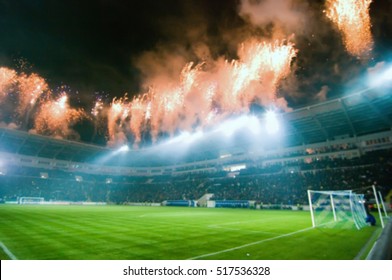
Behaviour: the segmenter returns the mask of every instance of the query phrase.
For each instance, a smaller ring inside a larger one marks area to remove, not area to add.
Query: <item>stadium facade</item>
[[[137,176],[176,175],[235,170],[235,166],[252,167],[264,167],[272,164],[316,160],[324,157],[337,158],[354,158],[375,150],[392,148],[392,95],[373,91],[353,95],[316,104],[285,113],[278,116],[281,127],[278,135],[252,135],[251,128],[240,128],[230,139],[219,131],[206,133],[195,141],[188,143],[180,139],[146,148],[119,153],[109,148],[47,137],[12,129],[0,128],[1,171],[4,176],[9,165],[41,168],[50,170],[59,169],[64,171],[94,174]]]

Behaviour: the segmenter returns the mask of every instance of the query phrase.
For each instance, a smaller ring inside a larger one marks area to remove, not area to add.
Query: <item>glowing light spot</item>
[[[280,129],[279,121],[277,117],[276,112],[272,110],[268,110],[265,115],[265,127],[268,134],[273,135],[277,133]]]
[[[243,115],[239,117],[237,117],[237,118],[225,121],[219,125],[218,126],[216,130],[217,131],[223,133],[226,137],[230,137],[231,136],[235,133],[242,129],[247,129],[252,133],[256,135],[260,133],[261,131],[260,123],[258,118],[254,116]]]
[[[389,67],[380,71],[377,71],[377,73],[371,73],[373,74],[369,76],[369,85],[372,87],[377,87],[390,86],[392,83],[392,66],[389,66]]]
[[[128,152],[130,149],[128,145],[124,145],[122,146],[117,150],[120,152]]]

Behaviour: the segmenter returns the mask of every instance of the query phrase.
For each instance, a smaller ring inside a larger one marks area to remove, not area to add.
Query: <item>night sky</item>
[[[355,89],[359,78],[370,68],[381,62],[387,63],[391,60],[392,40],[392,0],[374,0],[370,7],[374,48],[369,58],[365,60],[351,56],[344,48],[340,34],[324,14],[324,1],[276,0],[265,0],[281,10],[266,11],[266,19],[262,24],[256,25],[240,12],[241,0],[105,0],[95,1],[11,0],[0,0],[0,65],[23,71],[33,71],[46,79],[52,89],[65,84],[74,95],[70,98],[74,105],[90,109],[96,95],[105,96],[109,102],[113,97],[132,96],[144,91],[151,75],[158,75],[160,71],[178,71],[189,61],[199,62],[220,57],[236,59],[237,46],[247,38],[254,37],[270,40],[276,37],[277,29],[287,37],[291,36],[299,53],[293,62],[291,75],[281,83],[278,94],[286,98],[289,105],[294,108],[342,95]],[[170,68],[166,65],[174,62],[179,64]],[[290,11],[284,3],[289,3]]]
[[[235,1],[189,1],[173,0],[113,1],[109,0],[93,1],[57,1],[31,0],[13,1],[0,1],[0,65],[14,67],[26,64],[45,78],[54,86],[65,84],[83,93],[104,92],[120,97],[126,92],[133,94],[139,92],[142,77],[136,62],[143,53],[167,47],[172,52],[183,52],[185,56],[191,56],[189,49],[194,40],[188,32],[188,28],[205,28],[206,34],[200,34],[213,44],[221,44],[220,29],[234,29],[244,23],[237,15]],[[221,47],[222,54],[228,51],[225,45]]]
[[[0,65],[12,67],[29,67],[46,79],[52,87],[64,84],[85,95],[91,95],[95,92],[104,92],[112,96],[123,96],[126,92],[131,95],[138,93],[141,89],[144,76],[148,76],[140,66],[143,55],[165,51],[167,55],[178,55],[183,57],[185,61],[199,61],[204,58],[195,54],[193,46],[198,43],[207,45],[213,57],[225,56],[228,60],[235,58],[236,48],[243,39],[250,36],[271,37],[271,30],[274,24],[273,20],[260,27],[253,26],[239,14],[240,1],[232,0],[149,0],[137,1],[115,0],[87,1],[1,0],[0,5]],[[291,85],[286,90],[292,91],[289,99],[294,107],[300,105],[310,96],[314,96],[325,86],[330,87],[329,96],[339,95],[343,85],[348,83],[361,73],[378,62],[388,60],[391,55],[392,39],[392,0],[374,0],[370,8],[375,46],[371,58],[367,61],[361,61],[350,56],[343,48],[340,36],[322,12],[324,1],[282,1],[293,3],[294,7],[304,14],[306,23],[286,33],[295,33],[295,42],[299,52],[295,62],[295,86]]]

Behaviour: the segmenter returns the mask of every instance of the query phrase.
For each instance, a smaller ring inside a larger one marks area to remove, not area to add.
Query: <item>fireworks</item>
[[[141,98],[137,97],[131,102],[130,107],[131,118],[130,121],[130,128],[135,138],[134,142],[136,147],[138,144],[141,140],[141,135],[143,122],[146,120],[146,116],[148,111],[149,101],[146,99],[147,95],[143,95]]]
[[[196,65],[188,63],[182,70],[178,81],[164,82],[154,84],[147,94],[136,96],[130,103],[126,98],[114,100],[108,113],[108,129],[110,145],[119,145],[124,144],[126,135],[130,133],[134,136],[134,143],[136,147],[140,141],[143,130],[149,128],[152,139],[156,141],[160,133],[166,133],[172,136],[177,130],[190,131],[208,125],[233,113],[247,112],[251,103],[256,101],[268,103],[275,101],[277,87],[280,81],[290,73],[291,62],[296,53],[292,43],[284,41],[279,41],[271,43],[262,42],[258,40],[249,40],[242,45],[239,54],[239,59],[230,62],[221,60],[209,71],[203,71],[203,63]]]
[[[33,126],[31,131],[41,134],[63,138],[74,136],[77,138],[76,133],[69,127],[85,116],[83,110],[70,108],[68,101],[68,96],[63,92],[58,99],[53,100],[51,91],[44,78],[35,73],[28,74],[24,73],[18,73],[14,70],[2,67],[0,69],[0,102],[6,97],[12,94],[11,102],[7,102],[4,106],[11,111],[14,111],[20,120],[21,127],[28,128],[32,120]]]
[[[35,105],[37,101],[44,92],[48,90],[48,86],[44,79],[36,74],[34,73],[28,76],[25,74],[20,75],[18,79],[19,98],[19,103],[17,109],[17,113],[21,116],[28,114],[29,110]]]
[[[221,90],[218,94],[219,102],[222,109],[227,112],[236,112],[247,111],[251,103],[255,101],[263,102],[263,100],[267,100],[272,103],[276,97],[276,89],[281,79],[290,74],[290,65],[293,58],[296,54],[293,44],[284,42],[285,41],[271,43],[261,42],[257,40],[250,40],[241,45],[239,52],[240,60],[231,62],[231,63],[226,62],[220,70],[219,83],[219,87]]]
[[[58,99],[52,100],[48,100],[41,105],[40,107],[34,123],[34,128],[37,133],[51,136],[61,138],[66,138],[70,136],[73,132],[70,127],[74,124],[79,120],[85,116],[83,110],[70,108],[68,101],[68,97],[66,93],[62,93]]]
[[[91,114],[96,118],[98,117],[100,113],[103,109],[104,105],[101,99],[98,99],[95,103],[95,104],[92,110],[91,109]]]
[[[128,116],[128,109],[126,104],[124,103],[128,98],[124,98],[118,99],[114,98],[108,112],[108,130],[109,140],[108,145],[113,146],[119,144],[124,144],[126,140],[125,136],[123,132],[123,125],[124,121]]]
[[[5,67],[0,67],[0,103],[4,97],[7,95],[9,89],[12,85],[16,83],[17,75],[16,71],[13,70]]]
[[[87,117],[90,125],[94,125],[94,135],[106,136],[110,146],[119,146],[131,142],[138,147],[144,138],[156,141],[161,137],[170,136],[182,132],[187,133],[206,130],[232,115],[247,114],[256,103],[265,108],[272,107],[286,110],[289,102],[300,102],[307,98],[301,94],[314,85],[325,87],[324,83],[331,73],[333,83],[350,79],[364,63],[371,53],[373,43],[369,10],[372,0],[326,0],[324,4],[290,0],[273,1],[269,0],[257,1],[236,1],[242,20],[212,29],[222,31],[222,35],[209,32],[211,22],[194,27],[182,40],[176,33],[173,44],[166,44],[164,39],[155,47],[144,51],[139,60],[132,55],[134,66],[140,70],[140,76],[144,79],[140,85],[141,91],[132,93],[131,97],[113,98],[111,104],[107,95],[90,102],[88,117],[82,110],[73,108],[71,104],[78,106],[86,102],[84,93],[80,101],[75,94],[70,102],[69,89],[63,87],[52,90],[45,79],[32,72],[32,68],[23,59],[19,60],[19,71],[0,66],[0,123],[12,123],[23,129],[30,129],[42,134],[63,137],[73,134],[72,126],[83,117]],[[353,60],[332,63],[333,57],[342,57],[339,48],[330,49],[324,44],[320,46],[330,35],[331,25],[339,32],[347,52],[354,56]],[[112,71],[111,67],[98,67],[86,76],[91,81],[103,73],[110,74],[118,83],[116,87],[123,87],[124,68]],[[296,67],[298,75],[304,75],[302,80],[291,74],[292,66],[297,51],[290,38],[294,38],[293,30],[298,31],[296,38],[298,45],[306,48]],[[325,17],[318,21],[316,9],[325,8]],[[374,14],[388,5],[380,4],[371,7]],[[282,85],[282,94],[294,96],[286,101],[277,91]],[[320,73],[313,73],[310,66],[320,67]],[[85,73],[84,71],[63,71],[68,74]],[[243,38],[236,52],[233,48]],[[374,22],[385,24],[384,18]],[[322,27],[326,20],[332,23]],[[251,34],[264,37],[246,37]],[[381,41],[386,33],[380,32]],[[315,59],[316,65],[307,64]],[[185,46],[179,46],[179,42],[186,42]],[[220,53],[234,55],[223,57]],[[194,58],[195,62],[190,62],[187,58]],[[363,61],[356,61],[354,57],[358,57]],[[304,22],[313,24],[305,27]],[[89,85],[83,89],[94,88]],[[114,47],[121,50],[124,46]],[[117,95],[123,93],[110,92]],[[234,18],[231,13],[229,20]]]
[[[373,42],[371,31],[371,26],[369,12],[369,7],[372,1],[370,0],[327,0],[326,5],[327,6],[326,15],[337,27],[341,31],[344,43],[348,52],[353,55],[359,57],[364,57],[372,50]]]
[[[117,146],[125,144],[133,139],[134,145],[138,146],[141,141],[144,132],[149,132],[153,141],[157,140],[160,134],[174,135],[178,131],[190,131],[199,130],[220,120],[231,114],[249,111],[249,107],[252,102],[275,102],[276,89],[280,81],[290,73],[290,66],[292,59],[296,54],[293,44],[283,41],[268,43],[253,39],[243,43],[238,52],[238,60],[228,61],[221,58],[216,61],[205,70],[204,63],[196,64],[190,62],[184,66],[177,80],[172,78],[168,79],[158,79],[150,87],[148,93],[137,95],[129,102],[127,96],[118,99],[114,98],[107,110],[102,99],[97,99],[92,109],[89,119],[93,121],[95,126],[94,138],[99,124],[106,116],[107,120],[108,146]],[[6,68],[0,68],[0,92],[3,97],[7,95],[10,88],[16,87],[18,100],[16,111],[18,116],[26,116],[25,124],[29,123],[29,118],[32,117],[33,129],[36,133],[57,137],[66,138],[72,137],[75,133],[72,129],[72,125],[86,116],[83,110],[71,108],[68,95],[63,91],[56,99],[52,97],[52,92],[44,79],[35,73],[28,75],[23,73],[19,75],[14,71]]]

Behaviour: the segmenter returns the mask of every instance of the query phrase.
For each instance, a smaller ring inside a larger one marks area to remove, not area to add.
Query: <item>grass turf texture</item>
[[[104,206],[0,205],[0,241],[19,259],[53,260],[58,259],[89,260],[100,259],[104,260],[147,259],[218,259],[271,259],[286,260],[295,259],[300,260],[317,259],[321,260],[332,259],[354,259],[378,227],[368,227],[358,230],[353,226],[337,224],[323,228],[311,228],[310,214],[306,211],[271,211],[265,210],[158,207]],[[0,252],[0,259],[8,259],[4,252]]]

